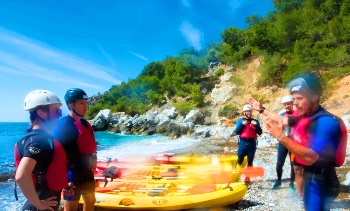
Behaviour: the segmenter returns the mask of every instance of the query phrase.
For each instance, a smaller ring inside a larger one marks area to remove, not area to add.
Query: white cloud
[[[68,76],[72,73],[83,75],[110,82],[114,84],[120,83],[122,81],[115,78],[107,72],[114,72],[116,71],[98,64],[87,61],[65,52],[61,52],[55,49],[37,41],[29,39],[23,36],[6,30],[0,27],[0,45],[2,50],[0,56],[0,65],[5,63],[8,68],[31,71],[35,77],[44,77],[48,80],[52,80],[64,82],[65,81],[74,81]],[[11,61],[8,61],[9,54],[12,54]],[[41,74],[44,76],[37,76]]]
[[[95,89],[102,90],[106,88],[96,85],[83,82],[67,76],[60,71],[40,66],[27,60],[23,60],[22,58],[16,56],[0,50],[0,64],[0,71],[19,75],[23,75],[29,78],[32,77],[39,78],[51,82],[57,82],[67,84],[74,84]]]
[[[148,58],[145,57],[145,56],[129,51],[128,52],[141,59],[147,61],[149,61]]]
[[[183,21],[183,22],[179,28],[182,34],[188,43],[192,46],[197,50],[203,49],[202,48],[202,41],[203,33],[192,25],[192,24],[186,21]]]

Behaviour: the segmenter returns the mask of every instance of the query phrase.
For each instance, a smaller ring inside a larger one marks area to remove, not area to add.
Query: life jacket
[[[252,124],[251,121],[255,119],[250,119],[249,121],[248,119],[248,124],[243,126],[242,133],[241,131],[240,138],[247,139],[255,139],[257,138],[256,125]]]
[[[91,154],[96,152],[97,151],[96,142],[94,135],[92,126],[89,124],[87,120],[83,119],[80,121],[75,121],[74,124],[75,125],[77,129],[79,134],[78,136],[77,143],[79,150],[80,153],[84,155],[91,155]],[[85,121],[85,127],[81,121]]]
[[[343,165],[346,156],[347,138],[347,129],[342,119],[326,111],[321,111],[310,117],[303,117],[298,121],[294,127],[292,135],[292,139],[303,146],[307,146],[308,144],[309,139],[311,138],[308,129],[311,123],[316,119],[321,116],[328,115],[326,116],[330,116],[335,119],[336,119],[339,124],[341,131],[341,136],[336,149],[334,153],[335,157],[334,158],[334,166],[339,166]],[[301,159],[297,157],[296,156],[295,161],[298,163],[306,166],[310,166],[308,164]]]
[[[26,141],[31,141],[31,137],[36,135],[45,136],[49,142],[52,151],[52,155],[50,163],[47,168],[48,169],[43,169],[36,165],[32,173],[32,179],[37,191],[47,187],[56,191],[61,191],[69,183],[66,177],[67,173],[66,162],[66,154],[63,148],[59,142],[47,133],[38,131],[32,131],[15,144],[14,151],[16,168],[17,168],[23,156],[24,150],[24,146]]]

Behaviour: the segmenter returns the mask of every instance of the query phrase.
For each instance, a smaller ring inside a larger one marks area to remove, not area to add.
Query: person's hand
[[[74,196],[74,188],[76,188],[72,182],[69,182],[67,186],[62,190],[63,194],[63,195],[68,196]]]
[[[281,122],[279,123],[277,123],[268,118],[264,120],[263,123],[266,129],[266,132],[273,136],[274,137],[278,139],[282,136],[284,135],[283,132],[283,127]]]
[[[91,171],[96,172],[97,164],[98,163],[97,160],[97,153],[92,153],[90,157],[90,164],[89,169],[90,167]]]
[[[97,163],[97,157],[92,157],[91,160],[91,170],[94,172],[96,172],[97,165],[98,161]]]
[[[247,125],[248,123],[248,122],[245,118],[242,123],[244,124],[242,125]]]
[[[252,119],[251,124],[256,125],[257,123],[254,119],[253,121]]]
[[[258,101],[252,97],[252,98],[249,99],[248,102],[252,107],[252,109],[258,111],[262,110],[263,106],[260,100]]]
[[[53,197],[46,198],[48,199],[40,200],[40,204],[37,208],[40,210],[48,210],[53,211],[55,210],[51,207],[54,207],[58,205],[58,202],[54,199],[58,198],[55,196],[51,196]]]

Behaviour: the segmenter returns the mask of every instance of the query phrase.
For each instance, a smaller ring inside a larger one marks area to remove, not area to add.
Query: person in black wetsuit
[[[283,168],[287,155],[288,153],[290,157],[290,159],[291,171],[289,189],[293,192],[295,191],[294,184],[295,179],[295,175],[293,163],[292,158],[293,157],[289,151],[282,143],[278,142],[277,153],[277,160],[276,167],[277,179],[274,185],[273,185],[272,189],[276,189],[280,187],[282,183],[282,178]],[[294,100],[293,100],[292,96],[288,95],[282,98],[281,103],[283,104],[285,111],[280,114],[282,116],[289,116],[296,115],[296,113],[299,113],[293,110],[293,104]],[[284,133],[286,136],[290,136],[291,132],[291,128],[289,127],[284,127]],[[302,179],[302,174],[301,177]]]
[[[63,188],[67,186],[68,182],[65,176],[67,174],[66,161],[66,155],[62,145],[49,134],[51,130],[61,116],[61,103],[58,97],[50,91],[44,90],[36,90],[31,92],[25,97],[24,104],[24,109],[29,112],[30,116],[31,126],[26,136],[16,143],[14,153],[16,166],[17,168],[15,178],[16,182],[19,186],[23,194],[27,199],[26,203],[23,205],[22,210],[29,211],[45,210],[56,211],[58,210],[61,197],[61,192]],[[15,188],[15,195],[17,198],[17,193]]]

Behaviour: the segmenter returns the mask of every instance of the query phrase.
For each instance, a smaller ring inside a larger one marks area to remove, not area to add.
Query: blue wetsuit
[[[309,139],[306,147],[313,149],[319,156],[319,158],[315,163],[310,166],[304,166],[304,204],[306,210],[330,210],[330,203],[338,196],[340,185],[335,169],[335,153],[342,135],[341,129],[338,121],[333,117],[329,115],[322,115],[312,120],[308,128]],[[294,124],[296,119],[290,116],[289,123]],[[316,113],[324,111],[323,107],[319,107]]]
[[[65,150],[67,155],[68,167],[68,180],[73,183],[76,188],[74,190],[74,198],[68,197],[70,198],[63,198],[66,200],[79,200],[82,194],[83,195],[94,193],[95,189],[95,185],[94,174],[91,170],[89,166],[90,156],[85,156],[81,153],[77,142],[79,134],[77,127],[74,123],[76,120],[69,115],[60,119],[58,124],[54,131],[54,137],[61,143]],[[84,125],[86,120],[81,119],[81,121]],[[93,136],[93,134],[90,135]]]
[[[262,130],[259,122],[257,119],[253,119],[241,118],[236,122],[235,133],[241,137],[239,137],[238,152],[238,159],[237,163],[240,165],[242,164],[245,156],[247,156],[248,160],[248,166],[252,166],[257,146],[256,137],[257,139],[257,134],[260,135],[262,134]],[[243,124],[243,120],[248,120],[248,124],[246,125]],[[256,125],[252,124],[252,120],[256,121]]]

